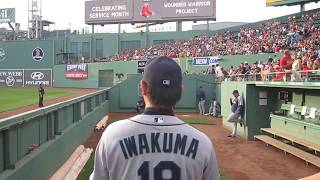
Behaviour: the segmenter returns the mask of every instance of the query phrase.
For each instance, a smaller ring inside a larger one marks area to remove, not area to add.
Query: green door
[[[113,85],[114,74],[113,70],[99,70],[99,87],[112,87]]]

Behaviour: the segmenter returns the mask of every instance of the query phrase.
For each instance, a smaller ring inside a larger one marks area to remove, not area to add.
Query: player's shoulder
[[[108,126],[103,133],[101,139],[105,140],[109,139],[113,139],[113,138],[121,136],[125,131],[123,131],[124,129],[130,127],[132,123],[131,121],[127,119],[122,119],[124,120],[119,120],[114,122],[109,125]]]
[[[212,147],[212,143],[209,137],[204,133],[188,124],[186,124],[186,126],[188,130],[188,132],[187,130],[188,135],[193,136],[193,138],[195,138],[199,140],[203,143],[207,145],[208,147]]]

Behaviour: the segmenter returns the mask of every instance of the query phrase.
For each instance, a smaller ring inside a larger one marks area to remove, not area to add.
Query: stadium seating
[[[316,47],[319,50],[319,43],[316,46],[310,47],[310,44],[304,44],[308,41],[310,41],[310,37],[314,35],[316,36],[318,32],[320,21],[320,11],[314,11],[303,13],[296,16],[290,16],[286,19],[276,19],[262,22],[259,24],[254,24],[251,26],[245,26],[237,30],[226,30],[222,33],[216,33],[210,37],[206,35],[195,36],[190,41],[182,40],[176,40],[176,41],[157,44],[147,48],[141,49],[130,49],[118,54],[104,58],[107,61],[141,59],[149,58],[156,55],[166,55],[174,58],[179,57],[192,57],[205,56],[228,55],[241,55],[278,52],[287,49],[298,50],[312,48]]]

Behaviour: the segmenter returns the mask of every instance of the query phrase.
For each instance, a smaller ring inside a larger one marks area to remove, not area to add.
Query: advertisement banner
[[[147,62],[146,60],[139,60],[138,63],[138,68],[142,68],[142,70],[145,66]]]
[[[23,87],[23,70],[0,70],[0,86],[3,87]]]
[[[85,24],[103,24],[126,23],[151,22],[162,22],[182,20],[206,20],[215,19],[216,15],[216,0],[138,0],[134,1],[130,0],[110,0],[106,1],[100,0],[95,1],[89,1],[85,2]]]
[[[13,22],[14,24],[15,20],[15,9],[13,8],[8,8],[4,9],[0,9],[0,24],[3,23],[9,23]]]
[[[86,64],[80,64],[76,65],[66,65],[66,69],[65,76],[66,79],[88,79],[88,65]]]
[[[52,70],[50,69],[41,70],[37,69],[27,69],[29,70],[24,70],[24,86],[26,87],[30,87],[39,86],[39,84],[43,84],[44,86],[51,87],[52,85]]]
[[[219,64],[219,62],[220,58],[218,57],[196,57],[192,59],[192,65],[195,66],[210,66]]]

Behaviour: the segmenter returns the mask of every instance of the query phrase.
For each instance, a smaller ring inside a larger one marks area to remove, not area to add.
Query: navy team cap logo
[[[44,53],[42,49],[38,47],[37,47],[33,50],[32,55],[33,59],[38,62],[42,61],[44,56]]]

